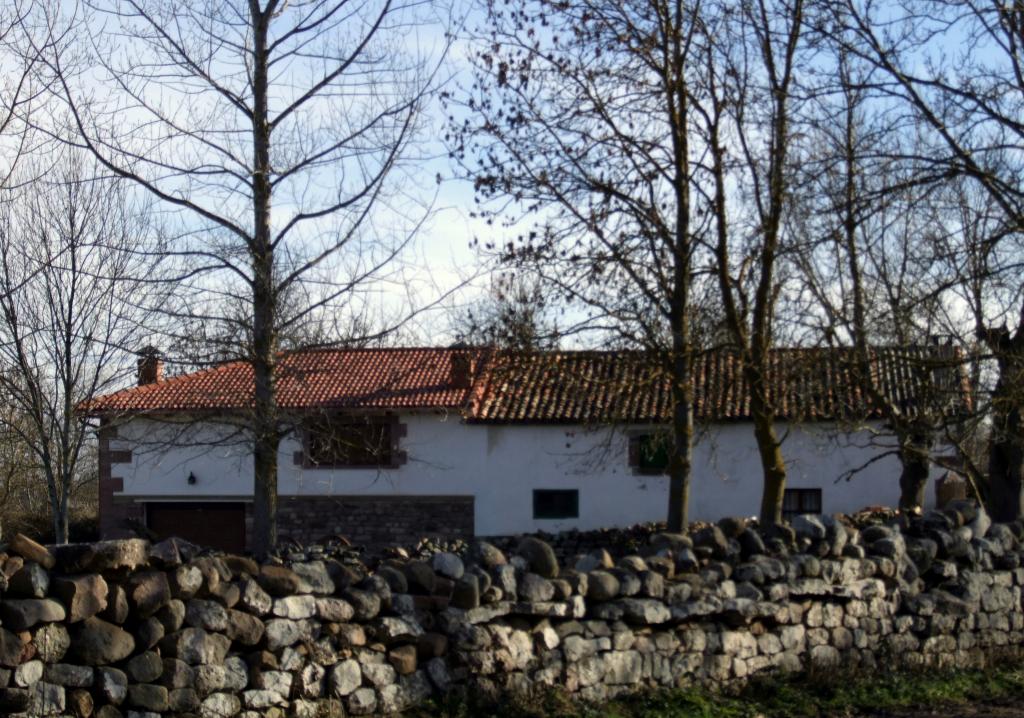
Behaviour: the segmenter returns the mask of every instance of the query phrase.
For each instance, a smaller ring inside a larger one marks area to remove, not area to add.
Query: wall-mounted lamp
[[[197,483],[197,479],[193,472],[190,472],[190,473],[187,479],[187,483],[190,485],[194,485]]]

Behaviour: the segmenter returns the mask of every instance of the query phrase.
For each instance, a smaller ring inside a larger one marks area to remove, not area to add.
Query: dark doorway
[[[235,553],[243,553],[246,546],[245,521],[245,505],[241,503],[217,502],[171,502],[167,503],[146,503],[147,526],[161,538],[176,536],[198,545]]]

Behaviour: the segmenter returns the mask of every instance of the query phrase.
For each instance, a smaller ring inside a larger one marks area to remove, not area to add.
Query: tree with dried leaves
[[[450,95],[452,155],[474,184],[482,215],[492,222],[518,223],[524,230],[509,246],[489,246],[505,265],[540,279],[549,298],[568,302],[573,329],[595,331],[605,344],[643,349],[659,369],[652,374],[671,385],[668,527],[675,531],[686,530],[694,432],[694,331],[691,325],[694,299],[700,292],[696,258],[708,234],[711,204],[704,190],[706,146],[694,138],[702,117],[694,102],[702,95],[710,35],[703,6],[667,0],[602,0],[482,2],[483,19],[474,39],[472,86]]]
[[[1024,229],[1024,126],[1019,122],[1024,105],[1024,58],[1019,51],[1024,37],[1024,6],[997,2],[965,3],[958,0],[904,0],[893,7],[860,0],[838,0],[831,4],[830,33],[836,41],[879,70],[877,87],[915,114],[932,142],[930,152],[918,156],[919,163],[971,179],[1002,215],[1002,227],[996,235],[982,240],[993,245],[1014,242]],[[997,367],[998,376],[991,394],[991,436],[988,470],[991,509],[999,521],[1024,517],[1024,398],[1019,389],[1024,378],[1024,301],[1018,297],[1019,307],[986,307],[975,330]],[[947,48],[960,46],[967,37],[971,43],[971,52],[950,53]]]

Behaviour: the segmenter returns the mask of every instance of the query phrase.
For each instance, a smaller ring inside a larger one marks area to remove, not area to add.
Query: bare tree
[[[936,183],[946,178],[922,170],[896,149],[916,142],[916,124],[882,104],[871,90],[871,70],[841,47],[823,74],[807,129],[810,140],[800,162],[807,177],[790,219],[794,231],[805,238],[797,255],[810,303],[803,316],[829,346],[853,346],[850,374],[864,398],[862,406],[850,406],[845,421],[859,423],[870,417],[882,418],[886,426],[879,438],[882,443],[895,438],[895,446],[879,456],[896,454],[901,462],[899,508],[904,511],[920,512],[932,463],[932,450],[945,431],[963,418],[965,407],[955,404],[960,395],[944,380],[959,373],[955,352],[928,346],[943,325],[940,312],[942,296],[950,284],[943,272],[935,272],[939,254],[934,237]],[[915,370],[916,398],[911,405],[890,394],[881,367],[893,355]]]
[[[832,35],[848,49],[880,69],[879,87],[914,113],[933,141],[931,151],[918,159],[946,171],[968,177],[982,188],[1004,217],[1003,230],[989,241],[1012,240],[1024,227],[1024,129],[1019,120],[1024,104],[1024,61],[1019,49],[1024,35],[1024,7],[997,2],[968,3],[957,0],[904,0],[896,10],[857,0],[833,2]],[[991,490],[990,502],[995,516],[1003,521],[1024,516],[1024,423],[1019,385],[1024,372],[1024,301],[1016,312],[1005,306],[995,314],[1013,317],[1002,323],[985,323],[976,330],[999,368],[992,396],[992,436],[988,470]],[[947,53],[948,46],[958,46],[970,37],[971,52]]]
[[[41,172],[37,162],[23,168],[34,180],[4,194],[0,230],[0,393],[13,409],[8,417],[0,417],[4,431],[18,437],[33,457],[31,464],[45,482],[56,542],[68,541],[69,502],[82,483],[97,478],[87,459],[90,428],[76,410],[82,404],[119,384],[135,365],[125,348],[139,346],[147,335],[145,298],[151,298],[151,285],[139,277],[156,277],[155,263],[144,254],[150,232],[140,214],[145,209],[132,201],[124,182],[104,180],[95,173],[96,167],[80,154],[66,149],[64,157]]]
[[[790,154],[796,115],[794,104],[800,68],[805,56],[803,37],[805,22],[803,0],[740,1],[709,52],[708,80],[713,101],[708,104],[706,140],[713,183],[715,239],[714,262],[726,327],[743,369],[764,481],[759,517],[765,527],[781,523],[786,471],[780,438],[775,428],[776,410],[773,404],[771,354],[775,341],[776,306],[782,286],[779,272],[785,250],[785,219],[791,205],[794,175]]]
[[[694,431],[694,333],[691,323],[693,297],[700,292],[696,258],[708,229],[709,199],[701,190],[705,147],[695,140],[695,128],[703,119],[694,104],[701,101],[709,30],[702,5],[672,0],[630,0],[626,2],[521,0],[483,3],[485,18],[476,36],[480,48],[473,56],[473,86],[453,99],[452,152],[473,180],[486,218],[525,225],[517,241],[503,247],[490,246],[507,265],[540,276],[550,297],[570,303],[573,329],[591,329],[607,344],[644,349],[658,369],[653,375],[671,385],[668,524],[671,531],[686,529]]]
[[[93,43],[93,71],[77,76],[56,59],[51,64],[79,135],[78,145],[91,151],[110,172],[135,182],[161,201],[180,223],[166,254],[182,265],[178,281],[185,297],[178,316],[185,326],[215,325],[213,355],[231,354],[251,364],[254,377],[253,409],[246,419],[254,454],[254,518],[252,549],[263,555],[276,544],[277,452],[284,429],[275,391],[281,337],[297,335],[300,327],[347,316],[360,298],[359,289],[386,269],[411,238],[424,213],[407,211],[409,177],[397,178],[420,124],[424,100],[433,87],[439,52],[417,49],[414,36],[422,13],[432,7],[417,0],[356,3],[349,0],[230,0],[221,2],[124,0],[87,4],[104,33]],[[243,311],[221,311],[226,297],[240,298]],[[98,81],[107,95],[103,102],[87,101]]]
[[[489,295],[454,317],[453,326],[458,341],[474,345],[487,345],[505,350],[522,351],[555,349],[562,333],[553,314],[552,297],[548,295],[543,281],[533,275],[507,272],[494,275]]]

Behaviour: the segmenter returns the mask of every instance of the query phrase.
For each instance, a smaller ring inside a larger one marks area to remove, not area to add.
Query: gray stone
[[[58,578],[53,581],[52,589],[53,594],[59,598],[68,609],[68,621],[74,623],[95,615],[107,608],[109,588],[103,577],[97,574]]]
[[[397,684],[388,685],[380,691],[380,709],[386,713],[397,713],[405,710],[425,700],[431,695],[432,691],[430,682],[423,670],[416,673],[402,677]]]
[[[46,682],[67,687],[78,688],[88,688],[92,686],[94,681],[94,669],[86,666],[79,666],[71,664],[52,664],[45,667],[43,678]]]
[[[533,602],[543,602],[550,601],[554,595],[554,587],[550,581],[540,575],[533,573],[526,573],[518,583],[518,594],[520,599]]]
[[[240,699],[235,695],[228,693],[214,693],[204,699],[200,705],[199,714],[202,718],[231,718],[241,712],[242,705]]]
[[[455,554],[447,552],[442,552],[434,555],[431,562],[431,566],[436,573],[449,579],[455,581],[463,577],[465,570],[464,565],[460,557]]]
[[[478,576],[474,574],[466,574],[456,582],[453,591],[451,605],[457,608],[467,610],[476,608],[481,605],[481,599],[480,580]]]
[[[47,570],[33,561],[26,561],[21,568],[10,577],[7,594],[12,597],[38,598],[45,598],[50,585],[50,576]]]
[[[322,694],[326,671],[324,667],[314,663],[310,663],[303,667],[296,677],[296,688],[299,694],[306,698],[319,698]]]
[[[606,549],[598,549],[582,557],[575,562],[574,569],[579,572],[588,573],[592,571],[599,570],[610,569],[614,567],[614,561]]]
[[[0,604],[0,619],[5,627],[14,631],[23,631],[31,628],[41,623],[50,623],[63,621],[66,617],[65,608],[59,603],[50,599],[5,599]]]
[[[645,599],[625,598],[615,602],[623,608],[625,619],[631,623],[647,625],[652,625],[664,623],[670,620],[672,615],[670,611],[662,602],[655,599]]]
[[[160,678],[160,683],[170,689],[184,688],[193,686],[195,679],[195,670],[182,660],[175,658],[166,657],[162,659],[163,669]]]
[[[312,617],[317,614],[317,599],[311,595],[302,595],[279,598],[274,600],[272,612],[277,617],[295,620],[307,619]]]
[[[790,522],[792,528],[798,537],[806,538],[812,541],[820,541],[826,538],[827,530],[820,516],[808,514],[795,516]]]
[[[535,537],[527,536],[520,541],[516,551],[518,555],[523,557],[528,563],[530,571],[544,578],[556,578],[560,572],[556,556],[551,546],[545,542]]]
[[[147,618],[151,616],[169,603],[172,597],[169,582],[165,573],[156,571],[150,571],[133,575],[129,580],[127,590],[129,604],[134,610],[138,618]]]
[[[388,663],[380,663],[378,664],[367,664],[362,667],[362,673],[364,678],[372,685],[379,690],[385,686],[394,683],[397,679],[397,674],[394,668]]]
[[[381,606],[381,600],[376,594],[356,589],[347,589],[342,593],[342,597],[353,607],[356,620],[363,621],[371,620],[379,614]]]
[[[177,567],[170,575],[170,584],[173,597],[182,601],[186,601],[194,597],[203,585],[203,573],[195,566],[188,565]]]
[[[135,647],[135,641],[131,634],[116,626],[94,616],[86,619],[73,627],[71,631],[71,640],[70,653],[80,663],[92,666],[98,666],[116,663],[131,655]]]
[[[207,631],[222,632],[226,630],[228,625],[228,615],[226,609],[217,602],[193,598],[186,605],[185,623],[189,626],[203,629]]]
[[[307,621],[296,621],[289,619],[272,619],[265,624],[265,637],[268,650],[274,651],[294,644],[311,636],[311,628]]]
[[[700,563],[694,551],[688,548],[684,548],[678,552],[676,559],[676,570],[680,573],[689,573],[698,571],[700,567]]]
[[[201,704],[198,693],[193,689],[186,687],[173,689],[168,691],[168,705],[171,712],[178,713],[191,713],[199,709]]]
[[[588,576],[588,589],[587,598],[590,600],[600,602],[612,600],[619,595],[620,583],[616,576],[606,571],[592,571]]]
[[[128,675],[137,683],[149,683],[154,681],[161,676],[163,669],[163,665],[161,657],[156,653],[148,650],[147,652],[136,655],[126,662],[125,669]]]
[[[134,634],[136,639],[136,648],[142,650],[148,650],[154,647],[163,639],[166,634],[163,624],[154,616],[145,619],[139,623]]]
[[[119,705],[127,698],[128,679],[126,674],[122,671],[118,669],[110,667],[101,667],[96,670],[96,675],[97,685],[100,691],[101,696],[108,702],[114,705]]]
[[[120,584],[108,584],[107,607],[98,614],[100,618],[119,625],[124,624],[128,617],[129,609],[126,590]]]
[[[255,684],[257,688],[273,693],[280,699],[286,699],[291,692],[292,682],[292,674],[286,671],[261,671],[255,675]]]
[[[388,660],[395,669],[398,674],[402,676],[412,674],[416,669],[418,665],[417,647],[410,645],[405,645],[392,648],[388,653]]]
[[[128,685],[127,705],[156,713],[166,712],[169,708],[168,690],[164,686],[148,684]]]
[[[354,609],[351,604],[341,599],[335,598],[317,598],[315,606],[316,610],[316,615],[322,620],[337,623],[343,623],[352,620],[355,613]]]
[[[708,549],[715,558],[723,558],[728,555],[730,548],[727,537],[717,525],[712,525],[701,529],[694,533],[693,539],[694,546]],[[690,549],[684,549],[685,552]]]
[[[472,546],[469,553],[472,560],[479,565],[488,570],[494,569],[500,566],[507,564],[507,559],[502,551],[492,544],[485,541],[476,541]]]
[[[370,715],[376,711],[377,703],[376,692],[371,688],[359,688],[353,692],[348,698],[347,703],[349,713],[354,716]]]
[[[348,696],[357,690],[362,682],[362,671],[358,662],[352,659],[348,659],[339,663],[331,669],[328,682],[331,695],[340,698]]]
[[[309,588],[298,574],[285,566],[271,565],[262,565],[257,579],[261,587],[273,597],[284,597],[310,591],[301,591],[304,587]]]
[[[642,677],[643,665],[642,655],[635,651],[610,652],[604,656],[604,682],[613,685],[631,685],[639,683]]]
[[[264,635],[265,628],[262,621],[246,612],[229,609],[227,613],[227,626],[224,633],[233,641],[243,646],[256,646]]]
[[[225,686],[231,690],[239,691],[245,688],[249,680],[249,673],[248,668],[245,662],[241,657],[235,656],[231,656],[225,660],[224,664],[225,674]]]
[[[62,660],[69,649],[71,640],[67,629],[64,625],[56,623],[42,625],[35,630],[32,642],[36,649],[36,656],[45,663],[56,663]]]
[[[59,715],[64,712],[66,705],[66,695],[63,687],[40,681],[34,684],[30,691],[30,695],[27,714],[35,718],[52,715]]]
[[[202,629],[190,627],[168,635],[159,643],[163,654],[173,658],[177,658],[191,665],[214,664],[222,664],[230,647],[230,639],[223,635],[208,633]]]
[[[28,688],[43,678],[44,664],[38,660],[33,660],[22,664],[15,669],[13,677],[14,684],[19,687]]]
[[[336,589],[336,585],[330,576],[325,564],[321,561],[312,561],[310,562],[292,564],[292,569],[304,583],[303,590],[307,592],[319,595],[332,595]]]
[[[134,570],[147,564],[149,543],[141,539],[123,539],[103,541],[87,544],[68,544],[55,547],[57,567],[64,573],[71,574],[100,573],[119,569]]]

